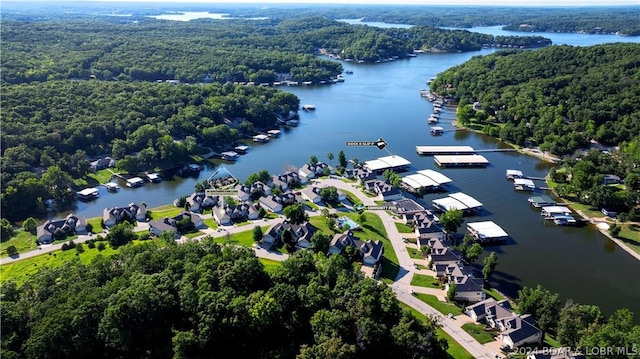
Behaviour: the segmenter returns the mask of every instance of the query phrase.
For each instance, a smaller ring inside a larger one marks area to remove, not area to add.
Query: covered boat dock
[[[415,174],[410,175],[403,178],[402,182],[416,191],[419,191],[423,189],[434,189],[441,188],[442,186],[451,182],[451,179],[444,175],[440,173],[430,169],[428,169],[419,171]]]
[[[553,206],[557,205],[557,202],[550,197],[546,195],[543,195],[539,196],[529,197],[528,202],[532,205],[537,208],[549,206]]]
[[[434,160],[437,165],[443,167],[486,167],[489,165],[489,161],[483,156],[474,154],[475,155],[435,155]]]
[[[416,146],[416,152],[420,155],[435,155],[458,154],[476,154],[474,148],[470,146]]]
[[[364,162],[364,167],[374,172],[381,172],[387,169],[391,169],[399,171],[406,170],[411,164],[411,162],[402,157],[395,155],[390,155],[392,156],[381,157],[377,159]]]
[[[484,221],[480,222],[476,222],[468,223],[467,226],[469,233],[473,235],[476,241],[483,243],[501,242],[506,240],[508,238],[508,234],[498,225],[492,221]]]
[[[471,213],[481,208],[483,204],[472,197],[460,192],[456,192],[448,195],[448,197],[433,200],[432,203],[435,209],[439,210],[443,212],[456,209],[460,210],[464,213]]]

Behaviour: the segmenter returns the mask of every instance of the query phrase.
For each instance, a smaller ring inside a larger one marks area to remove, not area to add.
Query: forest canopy
[[[445,358],[446,341],[437,337],[432,320],[424,324],[407,312],[402,311],[391,289],[385,285],[366,278],[341,255],[327,257],[307,251],[299,252],[268,273],[251,249],[216,245],[210,237],[201,241],[159,248],[158,241],[124,247],[111,257],[98,256],[87,266],[77,260],[56,268],[46,268],[19,287],[9,281],[2,286],[2,358],[210,358],[213,352],[219,358]]]

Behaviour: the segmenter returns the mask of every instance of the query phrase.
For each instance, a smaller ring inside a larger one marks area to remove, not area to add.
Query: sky
[[[173,3],[177,4],[182,3],[210,3],[208,4],[223,3],[227,4],[236,3],[247,3],[263,5],[278,4],[379,4],[398,5],[402,4],[409,5],[470,5],[481,6],[485,5],[494,6],[533,6],[537,7],[558,6],[610,6],[631,5],[640,6],[640,0],[394,0],[286,0],[78,0],[82,2],[102,1],[111,2],[154,2]],[[53,2],[60,2],[60,0],[30,0],[26,1]],[[62,0],[63,2],[70,1],[79,1],[77,0]]]

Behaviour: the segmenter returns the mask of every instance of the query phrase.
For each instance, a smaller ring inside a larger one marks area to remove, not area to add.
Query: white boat
[[[303,110],[307,111],[311,111],[316,110],[316,106],[312,104],[307,104],[302,106]]]

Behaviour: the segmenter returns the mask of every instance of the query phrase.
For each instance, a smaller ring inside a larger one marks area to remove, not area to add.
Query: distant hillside
[[[508,50],[481,57],[475,57],[463,64],[449,69],[438,75],[431,85],[435,92],[448,95],[464,104],[479,103],[481,110],[477,112],[470,107],[461,106],[458,115],[460,122],[482,128],[488,133],[514,143],[524,145],[526,140],[541,144],[542,148],[557,154],[565,154],[587,144],[592,138],[605,145],[615,145],[636,138],[640,132],[640,44],[608,44],[588,47],[556,46],[530,51]]]

